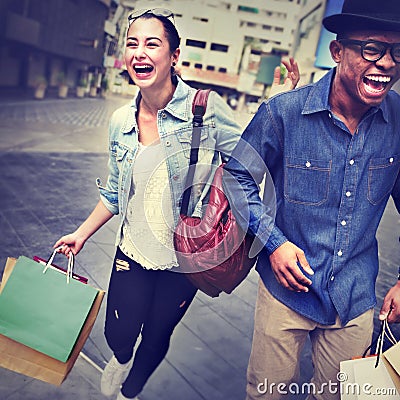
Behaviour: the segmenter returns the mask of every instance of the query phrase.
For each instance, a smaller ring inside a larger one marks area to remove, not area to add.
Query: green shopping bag
[[[73,265],[67,275],[50,268],[45,271],[42,265],[24,256],[20,256],[0,295],[0,333],[16,341],[63,362],[68,359],[98,293],[97,289],[71,278]]]

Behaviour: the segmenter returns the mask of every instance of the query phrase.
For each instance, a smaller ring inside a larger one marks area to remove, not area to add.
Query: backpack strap
[[[187,215],[188,208],[191,192],[191,188],[193,184],[195,169],[198,159],[198,154],[200,143],[201,133],[201,129],[203,125],[203,117],[206,111],[208,98],[211,89],[204,90],[198,89],[194,97],[192,105],[193,119],[193,126],[190,155],[189,168],[185,183],[185,190],[183,194],[180,214]]]

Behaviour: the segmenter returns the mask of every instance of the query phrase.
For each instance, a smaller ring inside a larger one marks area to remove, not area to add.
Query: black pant
[[[123,254],[118,247],[115,257],[108,292],[105,331],[106,340],[120,363],[126,363],[132,358],[134,346],[140,333],[142,338],[135,354],[133,365],[122,387],[123,396],[132,398],[142,391],[143,387],[148,379],[164,358],[168,350],[171,336],[174,329],[184,315],[195,295],[197,290],[189,281],[184,274],[165,270],[147,270]]]

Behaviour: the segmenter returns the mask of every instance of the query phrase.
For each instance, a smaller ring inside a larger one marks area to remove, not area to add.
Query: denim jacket
[[[375,286],[378,269],[378,251],[376,231],[388,200],[391,194],[400,211],[400,96],[391,90],[380,106],[371,108],[362,118],[355,133],[351,134],[343,122],[332,113],[328,102],[331,82],[335,73],[334,69],[316,83],[275,96],[261,106],[244,133],[226,168],[238,181],[247,194],[247,201],[250,205],[249,230],[258,236],[264,245],[258,261],[257,269],[265,285],[276,298],[297,312],[321,324],[333,324],[338,314],[343,324],[376,305]],[[314,272],[309,293],[297,293],[287,290],[277,282],[270,265],[269,255],[287,239],[303,249]],[[276,212],[275,225],[271,228],[271,211],[261,202],[256,189],[268,169],[273,184],[265,186],[267,191],[274,185],[276,199]],[[238,187],[225,180],[225,187],[237,213],[246,206],[237,195]],[[252,151],[260,157],[261,162],[254,162],[254,158],[247,155],[243,144],[250,144]]]
[[[116,245],[118,245],[121,237],[121,228],[125,218],[129,194],[135,192],[132,186],[132,165],[138,149],[138,129],[136,117],[139,102],[141,97],[139,93],[131,102],[115,111],[111,118],[109,129],[109,158],[108,163],[109,175],[105,186],[98,177],[97,183],[100,193],[100,197],[107,209],[113,214],[120,214],[120,224],[117,232]],[[167,166],[172,197],[174,219],[176,224],[179,218],[181,199],[184,188],[189,161],[192,131],[192,101],[196,91],[177,77],[177,84],[173,97],[164,109],[158,111],[157,124],[161,143],[164,150]],[[212,166],[220,163],[221,157],[227,157],[232,151],[240,137],[242,131],[240,127],[234,120],[232,111],[223,99],[216,92],[211,92],[209,98],[202,131],[198,162],[196,168],[194,183],[199,183],[192,192],[189,210],[193,215],[200,216],[203,202],[206,197]]]

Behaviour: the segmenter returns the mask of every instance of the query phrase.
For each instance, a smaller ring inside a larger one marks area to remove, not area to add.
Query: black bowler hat
[[[372,30],[395,31],[400,32],[400,0],[345,0],[342,9],[342,13],[329,16],[323,19],[323,24],[326,29],[334,33],[340,33],[345,31],[366,30]]]

